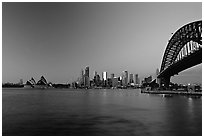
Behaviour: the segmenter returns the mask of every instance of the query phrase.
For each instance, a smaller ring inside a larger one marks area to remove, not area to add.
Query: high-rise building
[[[103,80],[107,80],[107,72],[103,72],[102,74],[102,78]]]
[[[97,76],[97,72],[95,70],[94,72],[94,76]]]
[[[102,82],[103,86],[105,86],[106,88],[107,82],[107,72],[102,72]]]
[[[95,86],[99,86],[100,84],[100,78],[99,74],[97,74],[96,70],[94,73],[94,77],[93,82]]]
[[[112,87],[116,88],[118,85],[118,78],[116,77],[115,76],[112,80]]]
[[[111,76],[111,84],[113,88],[113,85],[114,73],[112,73]]]
[[[157,78],[157,77],[159,74],[159,69],[157,67],[156,74],[156,83],[160,84],[160,78]]]
[[[86,66],[85,71],[85,76],[88,76],[89,78],[89,68],[90,67]]]
[[[84,86],[84,72],[82,68],[80,76],[80,85],[81,87]]]
[[[138,74],[135,74],[135,83],[136,85],[140,84]]]
[[[134,83],[133,76],[134,75],[130,73],[129,76],[129,81],[130,85],[132,83]]]
[[[111,79],[115,78],[114,77],[114,73],[111,74]]]
[[[85,87],[89,87],[90,86],[89,83],[90,85],[89,78],[89,68],[88,65],[85,69],[84,79],[84,83]]]
[[[128,71],[123,71],[122,76],[122,82],[123,86],[127,86],[128,84]]]

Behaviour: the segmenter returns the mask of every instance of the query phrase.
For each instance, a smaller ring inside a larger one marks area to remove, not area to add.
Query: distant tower
[[[135,74],[135,83],[136,85],[140,84],[139,81],[138,74]]]
[[[107,72],[103,72],[102,74],[102,78],[103,84],[105,87],[107,84]]]
[[[89,82],[90,84],[89,79],[89,69],[88,65],[85,69],[84,80],[84,85],[87,87],[89,87]]]
[[[123,71],[122,76],[122,82],[123,86],[127,86],[128,84],[128,71]]]
[[[156,83],[160,84],[160,78],[157,78],[157,77],[159,74],[159,69],[157,67],[156,72]]]
[[[84,86],[84,72],[82,68],[80,76],[80,85],[83,86]]]
[[[102,74],[102,78],[104,81],[107,80],[107,72],[103,72]]]
[[[95,70],[94,73],[94,77],[97,76],[97,72]]]
[[[111,79],[115,78],[114,77],[114,73],[111,74]]]
[[[112,87],[117,87],[118,85],[118,78],[116,77],[115,76],[112,80]]]
[[[130,73],[129,76],[129,81],[130,85],[132,83],[134,83],[133,76],[134,75]]]
[[[113,87],[114,78],[114,73],[112,73],[111,76],[111,84],[113,88],[114,86]]]

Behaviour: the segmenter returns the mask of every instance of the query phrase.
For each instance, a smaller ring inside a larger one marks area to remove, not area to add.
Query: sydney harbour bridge
[[[157,77],[159,85],[168,88],[169,86],[171,76],[177,75],[180,72],[184,70],[192,67],[202,63],[202,20],[198,21],[192,22],[183,26],[175,32],[169,41],[167,45],[166,49],[164,53],[160,71]]]

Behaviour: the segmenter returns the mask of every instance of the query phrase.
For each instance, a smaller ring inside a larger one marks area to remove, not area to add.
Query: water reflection
[[[20,90],[3,90],[2,101],[2,127],[3,135],[64,135],[62,136],[71,135],[82,135],[80,136],[89,135],[103,136],[114,135],[141,135],[145,136],[154,135],[202,135],[202,98],[192,98],[181,96],[166,97],[162,95],[157,95],[141,94],[139,90],[61,90],[47,90],[43,91],[39,90],[31,91],[33,90]]]

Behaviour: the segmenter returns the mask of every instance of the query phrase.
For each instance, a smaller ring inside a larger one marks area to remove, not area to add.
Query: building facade
[[[84,83],[85,87],[89,87],[90,86],[89,73],[89,68],[88,65],[85,69],[84,79]]]

